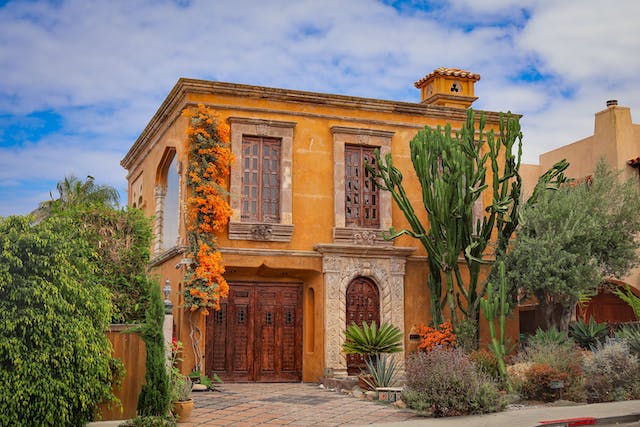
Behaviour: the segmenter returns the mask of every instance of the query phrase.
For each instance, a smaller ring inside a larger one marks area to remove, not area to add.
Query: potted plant
[[[181,374],[180,376],[172,379],[171,387],[173,392],[172,396],[175,400],[172,403],[172,411],[177,420],[181,422],[187,420],[190,416],[195,403],[191,397],[192,382],[189,378]]]
[[[187,420],[191,414],[194,404],[191,394],[193,384],[190,378],[182,373],[178,366],[178,362],[182,360],[179,356],[182,349],[182,344],[178,341],[174,339],[172,343],[170,360],[169,385],[169,392],[173,415],[181,422]]]
[[[343,351],[347,354],[358,354],[363,356],[367,364],[376,365],[380,354],[387,353],[394,353],[402,351],[402,333],[398,327],[387,323],[381,324],[379,328],[373,320],[370,325],[365,322],[360,325],[353,323],[347,327],[345,334],[346,339],[343,345]],[[371,372],[363,372],[359,377],[359,386],[364,389],[371,389],[370,384],[374,381]]]

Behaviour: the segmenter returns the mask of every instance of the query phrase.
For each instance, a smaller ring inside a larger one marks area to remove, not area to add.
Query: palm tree
[[[50,192],[51,199],[40,203],[39,207],[31,213],[35,215],[37,222],[50,216],[52,212],[58,210],[62,211],[71,207],[86,206],[92,205],[105,206],[116,208],[119,206],[119,193],[115,188],[107,185],[99,185],[95,183],[95,178],[89,175],[84,182],[74,175],[69,175],[56,184],[59,196],[56,200]]]

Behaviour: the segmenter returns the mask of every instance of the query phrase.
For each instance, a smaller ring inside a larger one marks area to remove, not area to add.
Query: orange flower
[[[230,149],[230,129],[227,123],[219,121],[217,113],[201,104],[196,108],[192,107],[184,110],[182,114],[189,119],[189,125],[186,131],[185,151],[188,155],[188,184],[192,193],[187,200],[187,227],[192,255],[195,262],[194,268],[189,269],[185,282],[185,306],[194,311],[199,310],[206,315],[210,309],[219,309],[221,300],[227,296],[229,288],[223,275],[225,271],[221,255],[216,249],[215,233],[224,230],[232,212],[227,200],[225,189],[230,171],[230,165],[235,159]]]
[[[437,328],[432,328],[422,324],[417,326],[417,332],[421,337],[421,341],[418,346],[422,350],[427,351],[427,352],[439,347],[448,348],[456,346],[456,336],[453,332],[453,328],[451,322],[444,322]]]

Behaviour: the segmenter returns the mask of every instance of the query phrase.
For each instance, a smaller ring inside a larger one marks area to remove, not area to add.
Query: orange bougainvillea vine
[[[215,233],[223,230],[229,220],[231,212],[225,187],[230,173],[230,165],[235,160],[230,148],[230,130],[227,124],[220,121],[214,111],[199,104],[198,107],[186,109],[183,113],[189,120],[185,150],[188,156],[187,184],[191,191],[187,200],[187,229],[189,241],[189,251],[193,261],[186,273],[184,291],[184,306],[192,311],[200,310],[204,315],[208,314],[210,308],[219,309],[220,299],[228,295],[228,284],[223,276],[224,272],[221,256],[217,249]]]
[[[420,335],[421,340],[418,346],[422,351],[431,351],[437,348],[451,348],[456,346],[456,335],[454,334],[451,322],[443,322],[438,328],[434,328],[421,324],[416,327],[416,333]]]

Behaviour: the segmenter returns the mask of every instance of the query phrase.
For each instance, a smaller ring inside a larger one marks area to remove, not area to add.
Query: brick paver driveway
[[[338,393],[320,389],[317,384],[303,383],[251,384],[224,384],[218,392],[194,392],[195,407],[188,423],[180,423],[181,426],[340,426],[403,421],[417,417],[412,412],[398,409],[387,404],[369,401]]]

